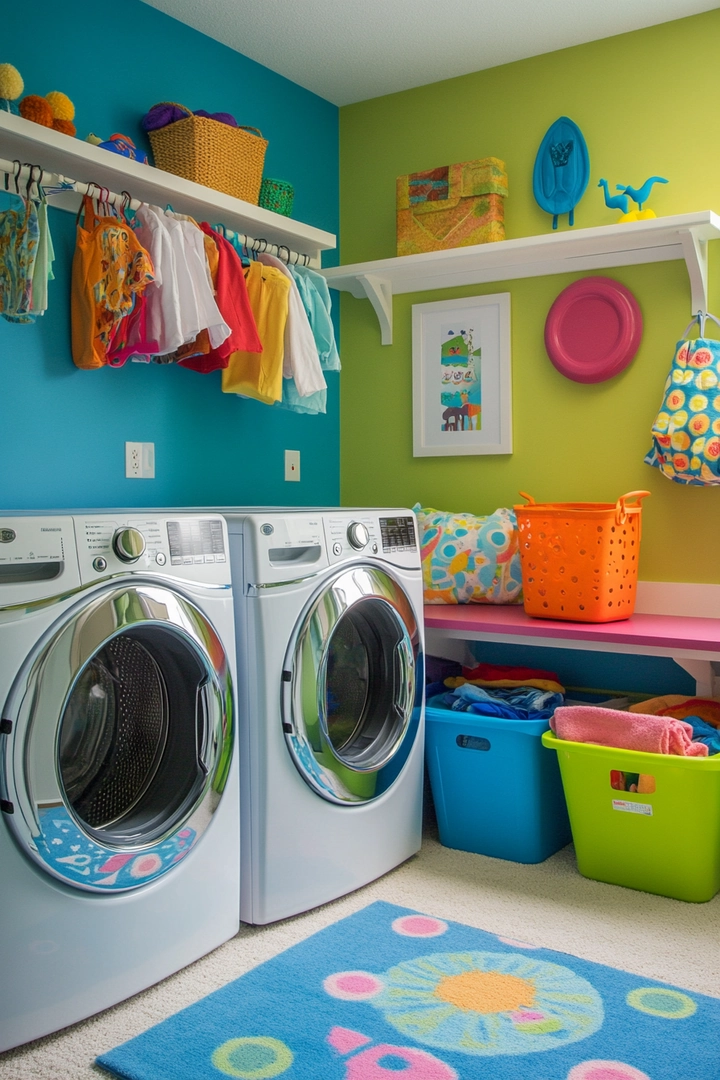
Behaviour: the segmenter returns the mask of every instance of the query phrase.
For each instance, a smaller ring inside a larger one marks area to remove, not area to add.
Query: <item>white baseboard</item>
[[[720,584],[638,581],[635,612],[646,614],[672,615],[696,617],[720,618]]]

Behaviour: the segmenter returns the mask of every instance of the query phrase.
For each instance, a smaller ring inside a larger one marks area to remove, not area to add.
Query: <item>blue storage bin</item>
[[[474,713],[428,708],[426,712],[426,757],[441,842],[444,846],[523,863],[540,863],[572,840],[557,756],[543,747],[540,736],[550,728],[547,720],[523,721],[481,716]]]

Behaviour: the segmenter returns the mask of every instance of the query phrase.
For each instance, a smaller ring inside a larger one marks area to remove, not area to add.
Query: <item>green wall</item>
[[[647,489],[640,574],[643,579],[720,582],[720,490],[678,486],[643,463],[676,341],[690,319],[690,290],[684,263],[672,262],[599,271],[626,284],[638,299],[644,317],[644,338],[635,360],[625,372],[604,383],[584,386],[565,379],[553,368],[544,350],[543,328],[550,305],[561,290],[583,274],[553,276],[399,296],[394,300],[394,344],[381,347],[377,322],[369,302],[342,295],[343,376],[341,390],[341,493],[345,505],[411,505],[416,501],[443,509],[485,512],[517,502],[520,488],[548,501],[609,501],[630,490]],[[664,175],[671,183],[655,187],[649,204],[659,216],[720,208],[720,147],[715,133],[720,112],[720,81],[713,74],[712,58],[720,50],[720,10],[341,108],[341,260],[343,264],[395,255],[395,177],[452,162],[493,155],[506,161],[511,191],[505,205],[507,239],[551,231],[551,219],[534,203],[531,170],[541,138],[555,118],[565,113],[578,123],[590,148],[591,180],[575,214],[576,229],[614,223],[619,212],[606,209],[598,178],[639,186],[650,174]],[[411,308],[414,303],[507,291],[511,292],[514,450],[511,456],[412,458]],[[711,249],[709,309],[720,314],[720,253]]]

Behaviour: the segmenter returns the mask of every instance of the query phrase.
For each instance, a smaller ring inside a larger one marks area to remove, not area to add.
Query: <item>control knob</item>
[[[369,538],[369,533],[365,525],[360,522],[351,522],[347,529],[347,538],[352,547],[358,550],[362,549],[368,544]]]
[[[136,529],[131,527],[117,529],[113,537],[112,546],[118,558],[127,563],[135,562],[143,555],[146,546],[145,539],[142,533]]]

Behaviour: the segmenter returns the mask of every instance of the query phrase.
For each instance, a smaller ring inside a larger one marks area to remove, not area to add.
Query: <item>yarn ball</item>
[[[58,131],[70,136],[76,136],[76,127],[72,121],[66,119],[55,117],[52,122],[52,126],[54,130]]]
[[[58,120],[73,121],[75,114],[75,109],[74,105],[67,95],[58,91],[52,91],[44,96],[51,106],[53,117]]]
[[[188,117],[188,111],[179,106],[172,103],[160,103],[153,106],[142,119],[141,124],[144,130],[148,132],[159,129],[169,124]]]
[[[3,62],[0,66],[0,98],[8,100],[14,100],[20,97],[23,92],[24,86],[24,82],[19,72],[13,65]]]
[[[202,109],[195,111],[195,115],[201,117],[211,119],[233,127],[238,127],[237,121],[233,115],[225,112],[220,112],[210,113]]]
[[[27,95],[20,103],[19,107],[20,115],[27,119],[47,127],[53,127],[53,116],[51,106],[45,98],[37,95]]]

